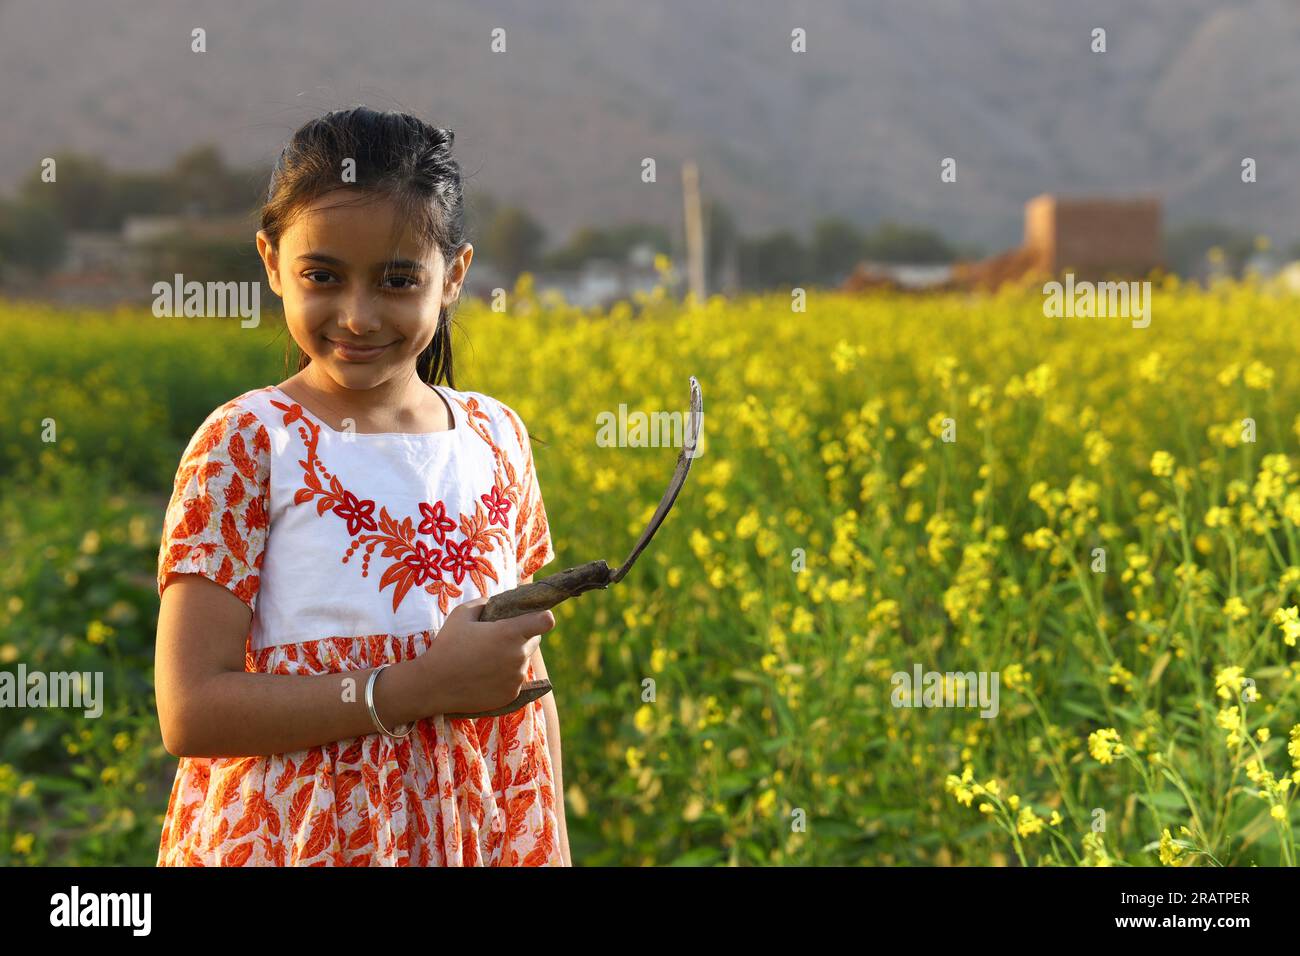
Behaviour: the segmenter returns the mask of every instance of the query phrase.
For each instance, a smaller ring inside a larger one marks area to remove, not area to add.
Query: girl
[[[549,610],[491,624],[476,620],[487,597],[528,581],[554,554],[526,427],[512,408],[482,393],[454,389],[449,321],[474,251],[465,239],[461,171],[451,152],[453,133],[404,114],[357,108],[313,119],[294,134],[274,168],[256,244],[301,356],[298,373],[279,384],[247,391],[212,411],[184,451],[164,523],[158,570],[160,609],[156,663],[157,703],[165,747],[181,758],[161,833],[158,865],[302,865],[309,866],[570,865],[563,807],[559,726],[552,694],[498,718],[452,719],[445,714],[488,710],[513,701],[524,681],[547,676],[539,637],[555,625]]]

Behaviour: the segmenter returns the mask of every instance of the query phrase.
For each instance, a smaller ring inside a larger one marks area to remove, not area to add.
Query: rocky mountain
[[[196,142],[215,141],[235,163],[270,163],[287,133],[316,111],[357,103],[410,110],[457,131],[458,151],[473,188],[529,206],[557,241],[579,225],[638,219],[679,223],[680,161],[695,157],[706,193],[728,204],[743,230],[805,229],[819,216],[842,213],[868,227],[882,216],[940,227],[954,238],[999,247],[1019,238],[1023,201],[1040,192],[1163,195],[1169,222],[1210,219],[1292,240],[1300,234],[1300,13],[1293,0],[968,0],[601,0],[485,0],[431,4],[422,0],[227,0],[219,3],[190,0],[9,0],[0,5],[0,190],[8,190],[46,156],[61,149],[87,150],[113,165],[161,168]],[[641,160],[656,157],[658,182],[641,182]],[[1258,182],[1241,183],[1242,158],[1257,160]],[[956,182],[940,182],[940,162],[956,159]],[[207,52],[191,52],[191,30],[206,30]],[[791,51],[794,29],[806,30],[807,52]],[[506,52],[490,50],[493,29],[505,30]],[[1106,52],[1093,52],[1093,29],[1105,29]]]

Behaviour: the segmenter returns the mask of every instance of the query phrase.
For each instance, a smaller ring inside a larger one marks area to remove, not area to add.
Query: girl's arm
[[[365,688],[373,668],[334,674],[290,675],[245,672],[245,644],[252,616],[250,608],[226,588],[195,572],[177,575],[161,596],[155,664],[156,697],[164,746],[173,756],[258,756],[289,752],[377,732],[365,703]],[[441,712],[439,686],[417,659],[392,664],[377,678],[374,690],[375,709],[389,731],[413,720]]]
[[[543,696],[542,701],[546,724],[546,734],[552,770],[557,822],[559,831],[558,837],[561,853],[565,866],[572,866],[565,813],[565,792],[563,787],[561,749],[560,724],[553,692]],[[549,678],[539,645],[532,659],[535,678]],[[533,574],[519,581],[520,585],[530,583],[533,579]]]

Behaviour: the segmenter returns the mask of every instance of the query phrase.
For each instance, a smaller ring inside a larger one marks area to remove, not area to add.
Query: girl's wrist
[[[395,663],[385,668],[376,680],[374,690],[375,709],[382,723],[390,732],[404,727],[407,723],[427,717],[434,713],[429,707],[432,701],[428,699],[431,695],[424,671],[417,659]]]

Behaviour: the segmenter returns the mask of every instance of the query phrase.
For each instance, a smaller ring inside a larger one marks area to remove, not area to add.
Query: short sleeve
[[[553,559],[555,555],[527,428],[518,414],[507,406],[501,405],[513,428],[519,447],[522,469],[518,471],[520,492],[515,528],[516,556],[519,580],[527,578]]]
[[[158,592],[160,597],[174,574],[198,573],[229,589],[254,611],[269,523],[270,463],[270,441],[268,432],[255,414],[230,403],[214,411],[195,433],[182,455],[164,520],[157,575]]]

